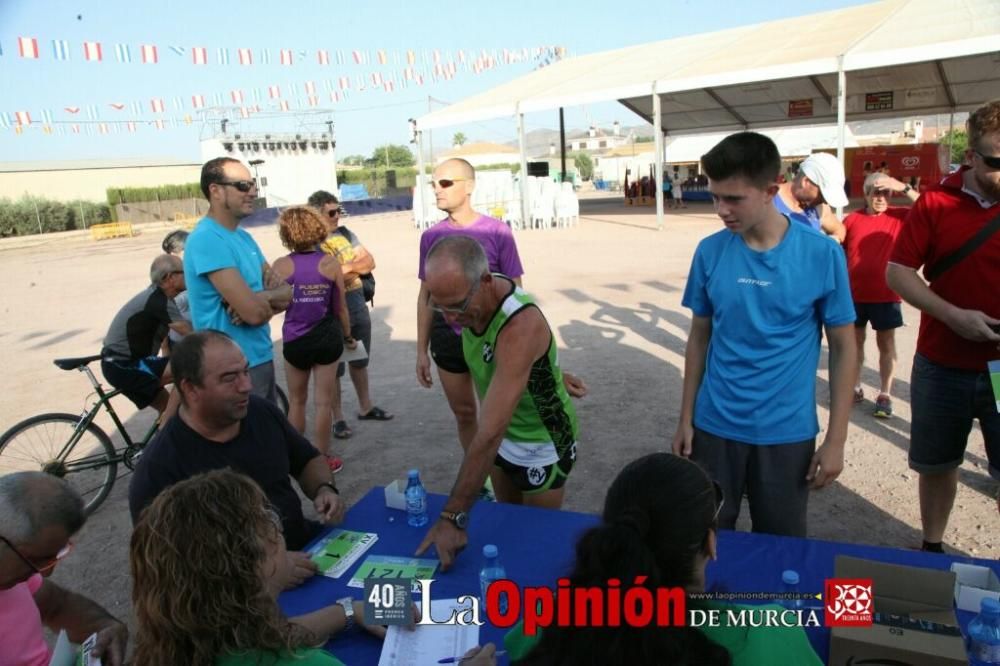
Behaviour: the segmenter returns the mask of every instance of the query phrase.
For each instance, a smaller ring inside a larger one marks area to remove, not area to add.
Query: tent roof
[[[653,89],[661,95],[662,128],[669,134],[836,122],[837,68],[841,60],[847,76],[847,116],[849,120],[905,114],[923,114],[970,109],[1000,95],[1000,3],[995,0],[956,0],[946,5],[937,0],[886,0],[875,3],[709,33],[699,34],[570,58],[419,118],[417,127],[422,130],[574,105],[617,100],[651,123]],[[790,115],[789,101],[804,102],[797,107],[803,115]]]

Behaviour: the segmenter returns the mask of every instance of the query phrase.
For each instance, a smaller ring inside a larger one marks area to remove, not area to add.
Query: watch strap
[[[353,598],[348,597],[337,600],[337,604],[343,608],[345,615],[345,624],[344,631],[352,629],[355,625]]]
[[[336,486],[332,482],[326,481],[328,482],[323,482],[318,485],[316,490],[317,494],[321,488],[326,487],[333,491],[335,494],[340,495],[340,493]]]

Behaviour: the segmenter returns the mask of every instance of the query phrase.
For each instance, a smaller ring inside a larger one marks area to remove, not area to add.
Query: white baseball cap
[[[846,178],[842,164],[835,156],[828,153],[819,152],[812,154],[803,161],[800,166],[800,172],[818,186],[825,201],[834,208],[845,208],[848,204],[848,199],[845,193],[844,186]]]

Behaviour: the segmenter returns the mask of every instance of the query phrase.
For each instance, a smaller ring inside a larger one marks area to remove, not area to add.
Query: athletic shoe
[[[334,456],[327,456],[327,463],[329,468],[331,472],[335,474],[339,472],[343,467],[343,461],[340,457]]]
[[[859,387],[859,388],[855,389],[854,394],[854,404],[862,403],[864,400],[864,394],[863,389]]]
[[[873,415],[880,418],[888,418],[892,417],[893,411],[891,399],[888,395],[880,394],[876,400]]]

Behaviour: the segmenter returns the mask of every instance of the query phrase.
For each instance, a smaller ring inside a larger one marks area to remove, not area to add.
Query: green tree
[[[370,159],[365,160],[364,165],[370,167],[412,167],[415,163],[415,159],[409,148],[404,145],[388,144],[375,148]]]
[[[340,160],[342,164],[350,166],[360,166],[364,164],[366,158],[362,155],[358,154],[349,155]]]
[[[964,154],[968,147],[968,138],[966,132],[961,129],[952,129],[943,135],[939,142],[949,147],[951,163],[962,163],[964,160]]]
[[[639,136],[635,138],[635,143],[650,143],[654,142],[655,137],[651,136]]]
[[[467,142],[467,138],[465,134],[461,132],[456,132],[453,137],[452,142],[453,146],[462,146]]]
[[[588,154],[581,152],[578,152],[568,155],[574,159],[576,167],[580,174],[582,180],[587,181],[591,179],[593,174],[593,163],[591,158]]]

